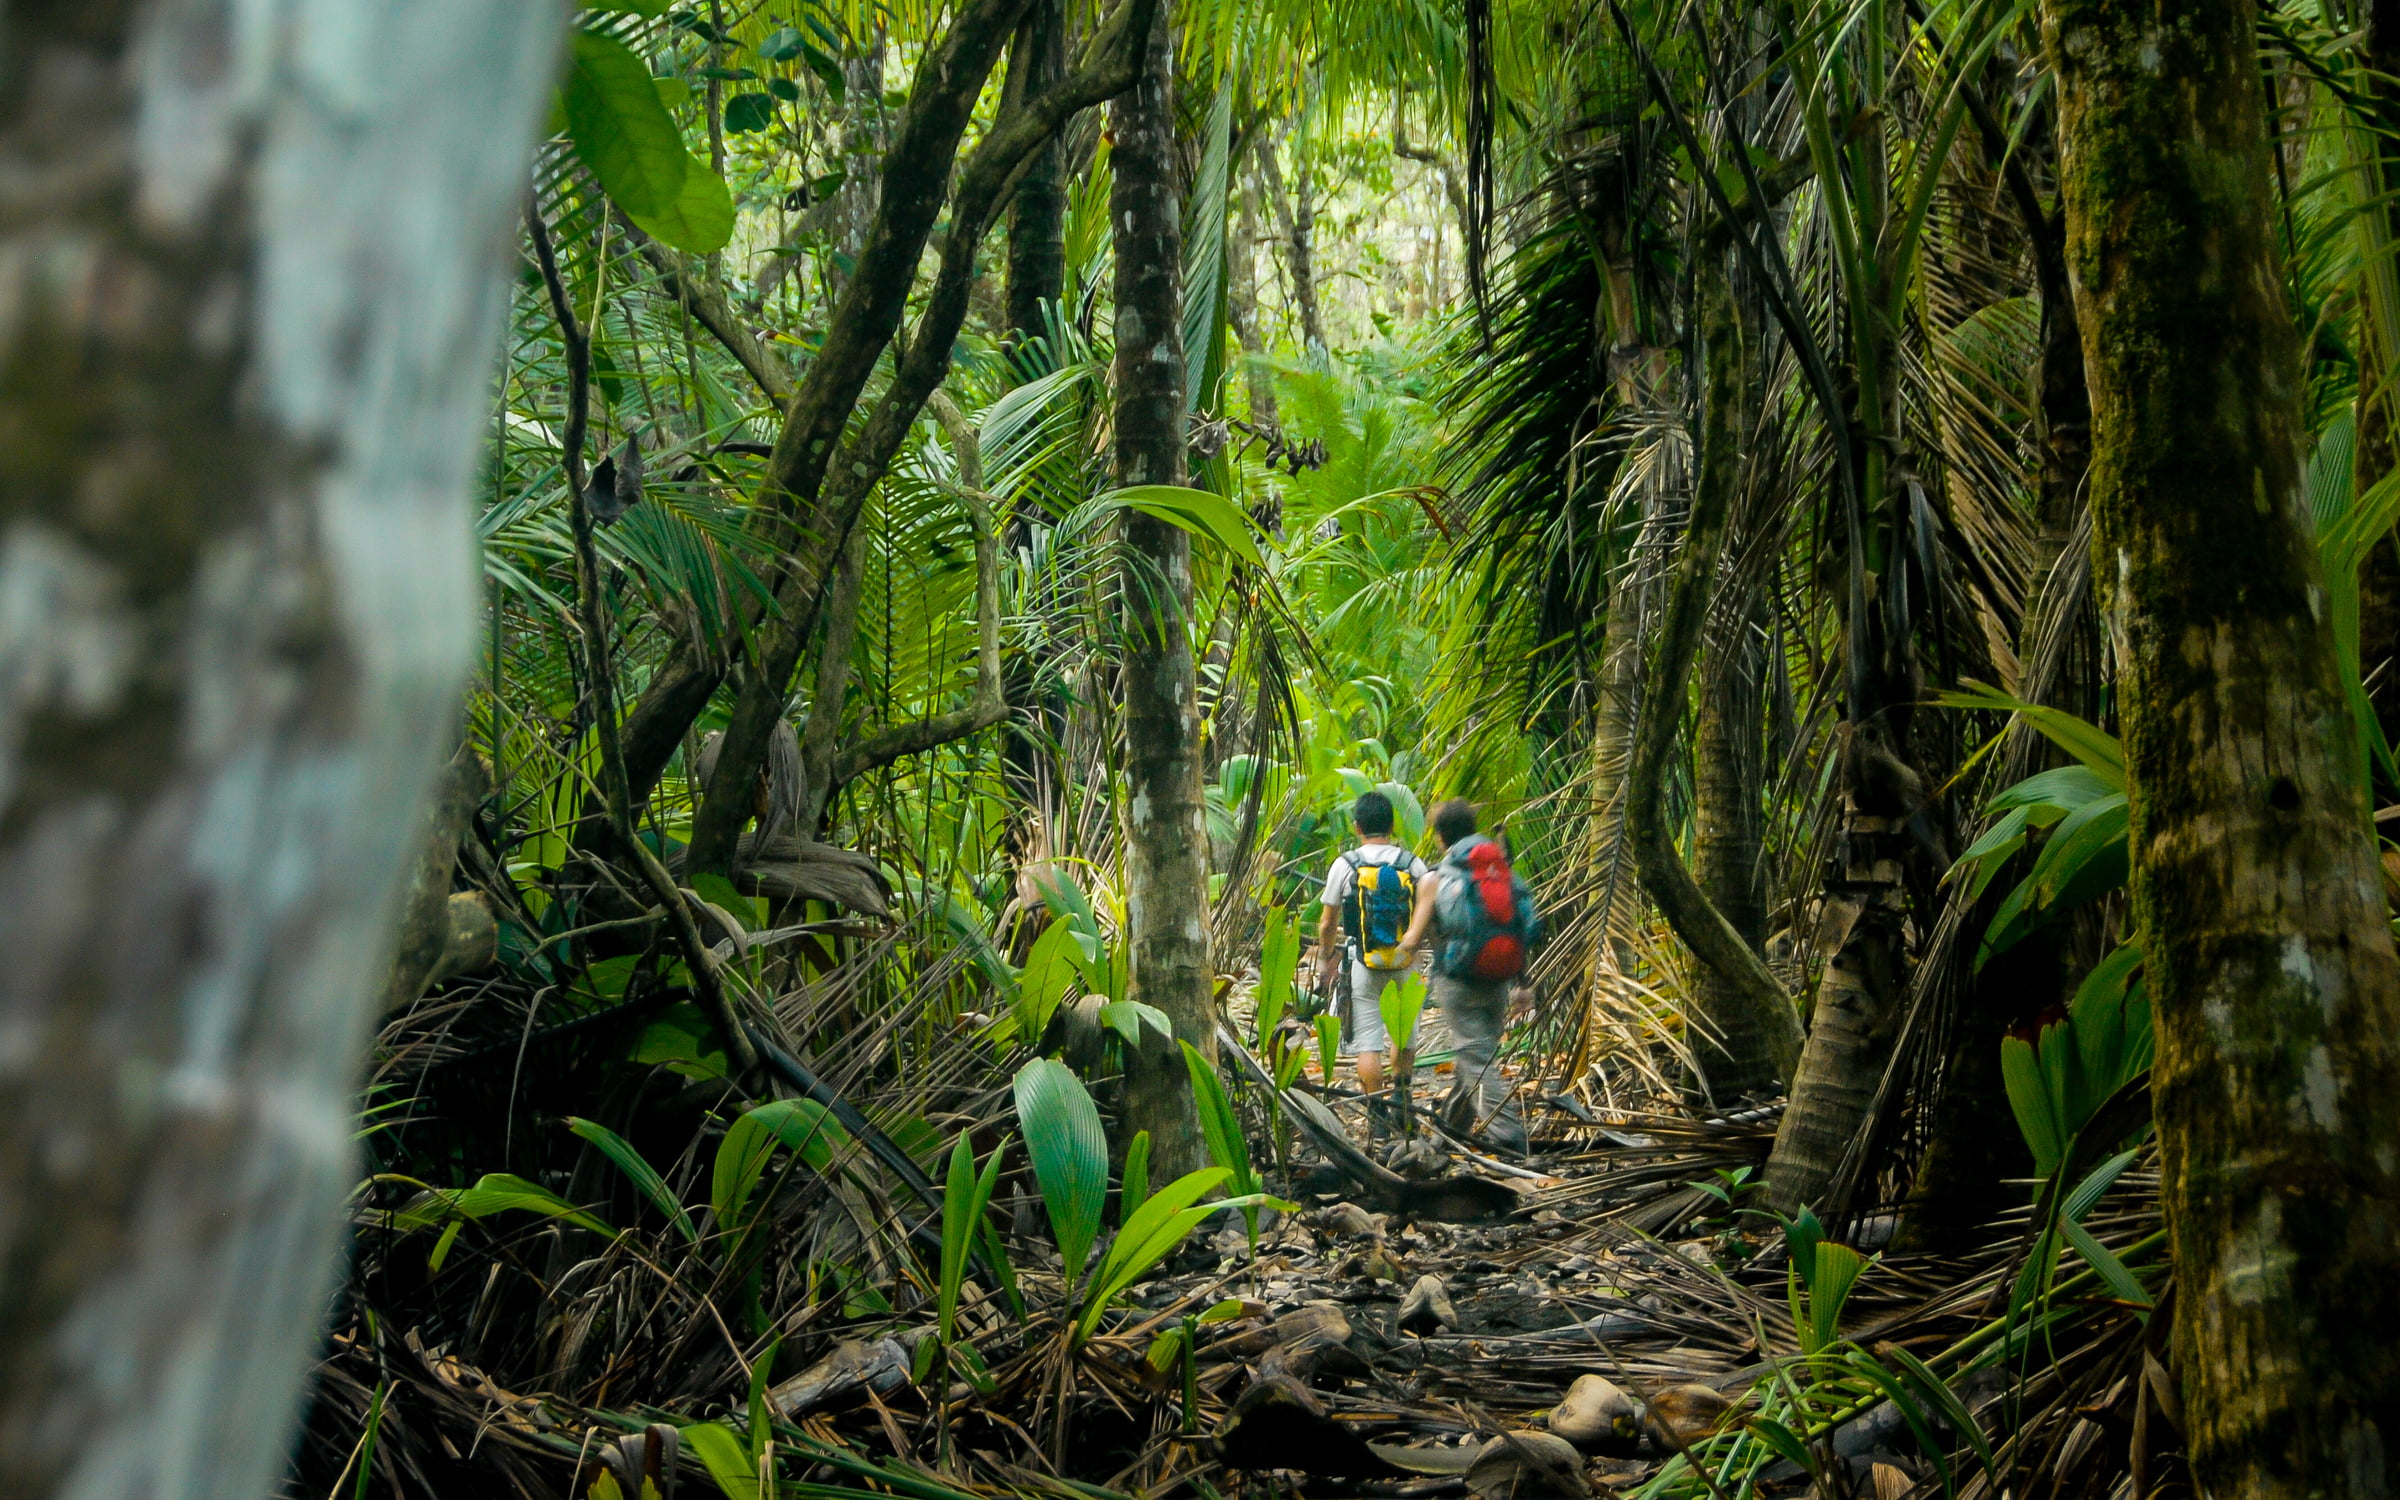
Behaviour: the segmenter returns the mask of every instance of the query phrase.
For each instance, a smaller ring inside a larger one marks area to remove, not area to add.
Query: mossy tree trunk
[[[527,151],[556,67],[563,10],[499,0],[355,0],[273,10],[241,5],[13,4],[0,19],[0,173],[12,184],[0,249],[0,693],[0,1278],[0,1487],[12,1496],[244,1497],[267,1494],[285,1463],[347,1228],[342,1204],[357,1180],[356,1090],[427,787],[454,738],[477,594],[466,499],[490,425],[491,363],[504,317],[502,246],[524,202]]]
[[[2361,776],[2300,488],[2299,350],[2272,239],[2264,103],[2248,0],[2042,0],[2041,31],[2060,81],[2062,191],[2093,412],[2094,560],[2123,687],[2121,719],[2131,793],[2132,907],[2146,946],[2159,1044],[2154,1089],[2177,1283],[2175,1343],[2196,1477],[2216,1496],[2387,1496],[2400,1436],[2400,1061],[2400,981],[2363,808]]]
[[[1192,617],[1191,536],[1173,524],[1130,510],[1122,517],[1122,668],[1126,814],[1124,845],[1131,997],[1164,1012],[1180,1039],[1215,1057],[1207,900],[1207,848]],[[1113,182],[1110,207],[1115,249],[1115,477],[1118,485],[1180,485],[1186,481],[1180,279],[1182,238],[1168,5],[1161,4],[1133,87],[1111,106]],[[1126,1128],[1151,1134],[1153,1181],[1206,1165],[1187,1070],[1175,1043],[1145,1026],[1142,1045],[1128,1048]]]

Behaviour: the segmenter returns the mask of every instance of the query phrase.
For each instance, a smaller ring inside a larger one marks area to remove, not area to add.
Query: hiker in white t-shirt
[[[1360,794],[1351,811],[1360,846],[1338,857],[1329,872],[1321,898],[1322,912],[1318,932],[1319,989],[1334,990],[1337,973],[1346,965],[1348,976],[1348,1025],[1359,1085],[1370,1096],[1383,1087],[1383,1058],[1390,1045],[1379,1002],[1384,988],[1399,979],[1410,967],[1398,948],[1413,911],[1417,886],[1430,873],[1427,864],[1392,840],[1394,812],[1389,798],[1378,791]],[[1407,1057],[1395,1058],[1395,1067],[1406,1068]]]

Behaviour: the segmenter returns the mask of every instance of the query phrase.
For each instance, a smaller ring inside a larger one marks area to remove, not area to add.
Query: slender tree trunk
[[[1272,368],[1267,364],[1267,351],[1257,318],[1256,251],[1258,240],[1258,189],[1255,175],[1243,184],[1236,228],[1228,250],[1229,298],[1229,321],[1242,352],[1250,423],[1266,427],[1279,426],[1279,412]]]
[[[1703,672],[1695,737],[1693,877],[1735,932],[1755,952],[1762,951],[1766,932],[1762,800],[1764,723],[1762,601],[1750,588]],[[1689,1039],[1707,1096],[1722,1105],[1774,1091],[1776,1073],[1758,1015],[1737,986],[1704,964],[1693,973],[1695,1010],[1703,1024]]]
[[[453,733],[477,600],[465,499],[484,439],[503,284],[497,255],[521,202],[527,147],[556,58],[559,11],[492,0],[360,1],[281,10],[270,27],[236,5],[17,5],[0,17],[0,170],[13,185],[0,231],[0,511],[0,935],[0,1476],[16,1496],[254,1497],[284,1464],[355,1181],[354,1088],[425,792]]]
[[[1789,1076],[1801,1053],[1800,1030],[1788,999],[1757,953],[1709,899],[1676,849],[1666,825],[1663,788],[1667,757],[1676,736],[1716,574],[1756,392],[1752,337],[1720,258],[1708,256],[1698,266],[1697,291],[1703,360],[1699,455],[1693,498],[1658,651],[1653,701],[1636,732],[1626,791],[1628,831],[1644,886],[1675,933],[1756,1022],[1778,1078]]]
[[[2123,687],[2121,718],[2131,797],[2132,898],[2159,1035],[2154,1085],[2167,1216],[2177,1271],[2174,1339],[2196,1479],[2215,1496],[2389,1496],[2400,1434],[2400,1091],[2400,980],[2363,807],[2361,778],[2300,488],[2299,355],[2274,246],[2254,8],[2241,0],[2042,0],[2042,33],[2060,82],[2062,194],[2093,409],[2094,558]]]
[[[863,586],[867,532],[855,526],[830,581],[825,609],[826,625],[808,715],[800,735],[802,782],[797,832],[804,838],[817,838],[833,790]]]
[[[1009,226],[1005,298],[1009,337],[1017,346],[1046,336],[1045,306],[1055,307],[1063,293],[1065,269],[1064,226],[1066,199],[1062,169],[1063,147],[1055,136],[1035,150],[1014,192]],[[1012,47],[1008,88],[1019,100],[1050,89],[1065,71],[1065,18],[1061,0],[1030,0]]]
[[[1037,637],[1009,658],[1005,693],[1015,712],[1001,742],[1003,778],[1009,793],[1007,844],[1020,869],[1032,862],[1043,842],[1039,824],[1047,817],[1046,788],[1057,783],[1053,749],[1064,729],[1064,696],[1058,692],[1052,653]],[[1036,151],[1014,193],[1009,226],[1006,295],[1009,343],[1018,350],[1048,335],[1045,306],[1056,308],[1065,290],[1065,223],[1064,145],[1055,138]],[[1010,90],[1020,96],[1047,90],[1065,70],[1066,25],[1061,0],[1031,0],[1011,52]],[[1006,520],[1006,546],[1011,553],[1031,543],[1029,500]]]
[[[1168,1016],[1177,1037],[1215,1058],[1206,879],[1207,846],[1193,649],[1190,535],[1174,525],[1131,511],[1123,517],[1123,710],[1127,806],[1124,851],[1131,996]],[[1180,288],[1181,237],[1168,6],[1160,6],[1137,83],[1110,108],[1114,134],[1111,215],[1115,238],[1115,477],[1120,486],[1186,482]],[[1144,1027],[1142,1046],[1128,1048],[1126,1125],[1151,1134],[1153,1176],[1159,1181],[1206,1164],[1187,1072],[1176,1045]]]
[[[1306,344],[1319,350],[1326,346],[1313,262],[1314,210],[1307,193],[1306,166],[1300,166],[1296,193],[1287,191],[1273,146],[1267,143],[1259,153],[1260,173],[1273,205],[1284,245],[1294,311],[1298,314]]]

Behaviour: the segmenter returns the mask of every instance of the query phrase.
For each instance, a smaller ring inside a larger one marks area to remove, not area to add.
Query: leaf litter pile
[[[687,1003],[636,995],[549,1027],[505,978],[427,998],[385,1031],[367,1141],[379,1168],[358,1196],[356,1248],[288,1493],[471,1496],[1045,1495],[1845,1496],[2180,1493],[2178,1414],[2164,1370],[2164,1256],[2150,1159],[2127,1152],[2063,1205],[2029,1204],[1965,1254],[1897,1251],[1888,1207],[1827,1226],[1746,1207],[1780,1110],[1705,1112],[1613,1061],[1560,1089],[1535,1055],[1508,1064],[1534,1136],[1530,1155],[1488,1149],[1443,1128],[1439,1063],[1373,1104],[1323,1080],[1322,1033],[1275,1015],[1220,1034],[1221,1073],[1187,1049],[1214,1166],[1156,1181],[1145,1138],[1115,1140],[1117,1016],[1062,1006],[1032,1058],[1005,1072],[903,997],[870,996],[871,976],[912,959],[888,938],[755,1028],[766,1086],[737,1088]],[[2105,1246],[2102,1275],[2036,1217]],[[518,1172],[471,1172],[495,1140]]]

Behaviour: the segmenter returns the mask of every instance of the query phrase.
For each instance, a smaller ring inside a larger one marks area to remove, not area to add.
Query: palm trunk
[[[1704,672],[1695,735],[1694,878],[1737,935],[1755,952],[1763,949],[1766,927],[1762,811],[1764,712],[1762,602],[1752,590]],[[1694,974],[1693,997],[1698,1026],[1689,1040],[1704,1093],[1721,1105],[1772,1091],[1777,1078],[1760,1019],[1737,986],[1704,965]]]
[[[1821,975],[1811,1009],[1807,1041],[1762,1182],[1764,1206],[1788,1213],[1809,1206],[1823,1213],[1835,1212],[1847,1157],[1877,1093],[1896,1032],[1898,998],[1903,988],[1905,906],[1898,860],[1891,855],[1890,834],[1879,820],[1858,812],[1852,799],[1845,808],[1845,832],[1824,894],[1830,929],[1843,933]]]
[[[284,1464],[346,1228],[343,1203],[356,1178],[355,1089],[425,792],[453,736],[477,597],[465,501],[488,426],[504,244],[524,193],[526,150],[555,65],[560,11],[491,0],[289,8],[264,29],[224,6],[11,6],[0,20],[0,169],[14,185],[0,256],[11,314],[0,334],[0,663],[0,942],[0,1431],[0,1473],[11,1496],[262,1496]],[[328,67],[379,86],[316,90]]]
[[[1675,848],[1665,821],[1663,788],[1667,755],[1674,741],[1716,574],[1754,401],[1755,329],[1749,326],[1719,258],[1703,259],[1697,275],[1703,366],[1699,459],[1691,509],[1658,651],[1654,703],[1637,728],[1626,792],[1628,830],[1644,886],[1677,936],[1753,1021],[1767,1048],[1777,1077],[1788,1076],[1802,1051],[1799,1029],[1789,1001],[1756,952],[1716,907]]]
[[[2254,7],[2242,0],[2042,0],[2042,33],[2060,82],[2062,190],[2092,400],[2095,569],[2121,672],[2123,738],[2131,793],[2132,905],[2146,951],[2159,1050],[2153,1081],[2166,1211],[2177,1274],[2174,1344],[2197,1483],[2217,1496],[2366,1497],[2391,1493],[2400,1389],[2400,1093],[2400,979],[2364,813],[2361,775],[2300,487],[2299,352],[2275,255]]]
[[[1122,691],[1127,805],[1124,850],[1131,997],[1164,1012],[1179,1039],[1215,1056],[1206,895],[1206,835],[1193,648],[1190,537],[1180,528],[1137,511],[1122,518]],[[1115,475],[1118,485],[1177,485],[1186,482],[1180,290],[1181,216],[1173,106],[1169,6],[1159,6],[1136,84],[1111,106],[1114,180],[1110,209],[1115,238]],[[1126,1049],[1126,1129],[1150,1132],[1154,1180],[1162,1180],[1206,1164],[1187,1071],[1175,1043],[1143,1027],[1143,1044]]]

